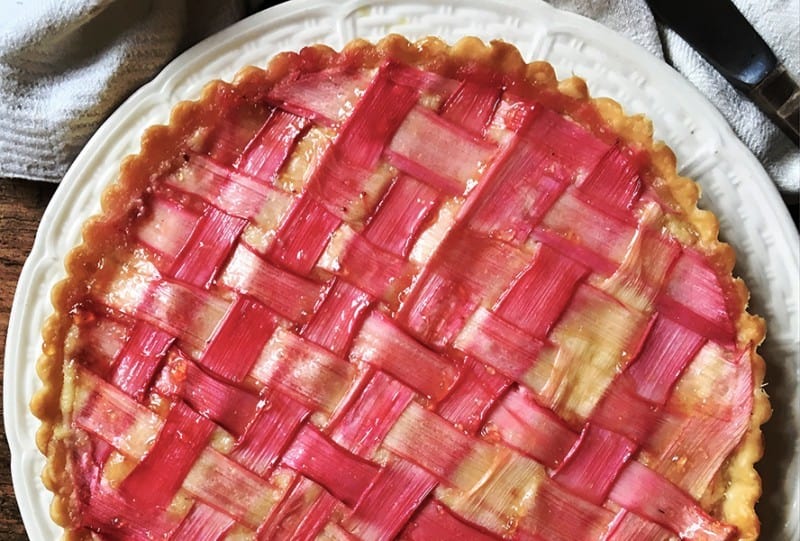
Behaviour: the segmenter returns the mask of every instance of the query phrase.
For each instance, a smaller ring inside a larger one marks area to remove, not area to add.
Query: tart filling
[[[104,197],[104,213],[85,226],[85,242],[68,257],[68,278],[56,288],[39,369],[44,385],[31,406],[43,422],[38,444],[49,460],[43,478],[55,495],[53,516],[70,537],[201,539],[233,538],[416,539],[753,539],[759,532],[753,506],[761,488],[753,464],[761,454],[760,428],[770,409],[761,387],[764,366],[754,349],[763,338],[763,322],[746,313],[747,289],[731,275],[733,251],[717,240],[717,219],[696,207],[698,187],[676,174],[673,153],[653,139],[647,119],[626,116],[611,99],[591,100],[580,78],[558,82],[547,63],[526,64],[511,45],[464,39],[452,47],[430,38],[414,44],[392,35],[376,45],[355,41],[338,53],[321,46],[277,56],[266,69],[247,68],[232,84],[212,83],[199,101],[177,105],[169,125],[151,128]]]

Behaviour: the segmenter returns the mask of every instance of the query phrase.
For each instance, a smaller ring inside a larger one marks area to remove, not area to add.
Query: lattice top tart
[[[413,44],[393,35],[376,45],[355,41],[338,53],[320,46],[276,56],[266,69],[247,68],[231,83],[213,82],[198,101],[177,105],[169,125],[148,129],[139,155],[124,162],[119,181],[104,194],[104,212],[85,227],[84,243],[68,257],[68,277],[53,293],[56,312],[47,325],[40,372],[44,385],[31,406],[43,422],[38,443],[49,459],[43,480],[55,494],[53,516],[70,537],[104,539],[490,539],[551,540],[752,539],[759,533],[754,508],[761,484],[752,466],[762,452],[760,428],[770,409],[761,388],[764,367],[754,348],[764,338],[762,321],[746,313],[747,290],[732,274],[734,251],[717,240],[717,220],[696,207],[698,187],[677,175],[670,149],[652,141],[651,124],[641,117],[626,117],[613,100],[592,100],[580,78],[558,82],[547,63],[526,64],[511,45],[466,39],[451,47],[433,38]]]

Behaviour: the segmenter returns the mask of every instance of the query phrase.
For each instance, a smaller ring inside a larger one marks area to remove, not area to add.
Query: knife
[[[646,0],[657,19],[673,30],[698,52],[737,89],[748,97],[797,145],[799,144],[800,118],[800,89],[797,82],[776,57],[770,48],[730,0]]]

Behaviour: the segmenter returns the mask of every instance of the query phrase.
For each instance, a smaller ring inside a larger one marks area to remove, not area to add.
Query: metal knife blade
[[[646,0],[657,19],[676,32],[696,50],[736,88],[750,98],[796,145],[800,144],[800,88],[797,81],[778,60],[771,49],[730,0]]]

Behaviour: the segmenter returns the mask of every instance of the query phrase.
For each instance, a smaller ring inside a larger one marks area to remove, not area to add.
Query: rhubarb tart
[[[717,218],[697,207],[698,186],[677,174],[674,155],[665,144],[653,141],[650,121],[625,115],[614,100],[591,98],[582,79],[558,80],[547,62],[528,63],[508,44],[465,39],[452,46],[432,38],[413,43],[393,35],[376,44],[355,40],[338,53],[321,45],[278,55],[264,68],[244,68],[232,83],[212,82],[197,101],[177,103],[168,125],[147,129],[138,155],[128,158],[103,196],[103,212],[85,225],[83,242],[66,259],[68,277],[53,292],[55,312],[46,325],[39,373],[43,383],[31,406],[42,422],[37,443],[48,459],[42,479],[55,496],[51,514],[69,539],[512,539],[544,541],[702,539],[755,539],[760,528],[753,508],[762,488],[753,466],[762,453],[760,426],[770,413],[762,385],[764,366],[755,349],[765,335],[762,320],[747,313],[747,288],[732,275],[734,251],[719,240]]]

